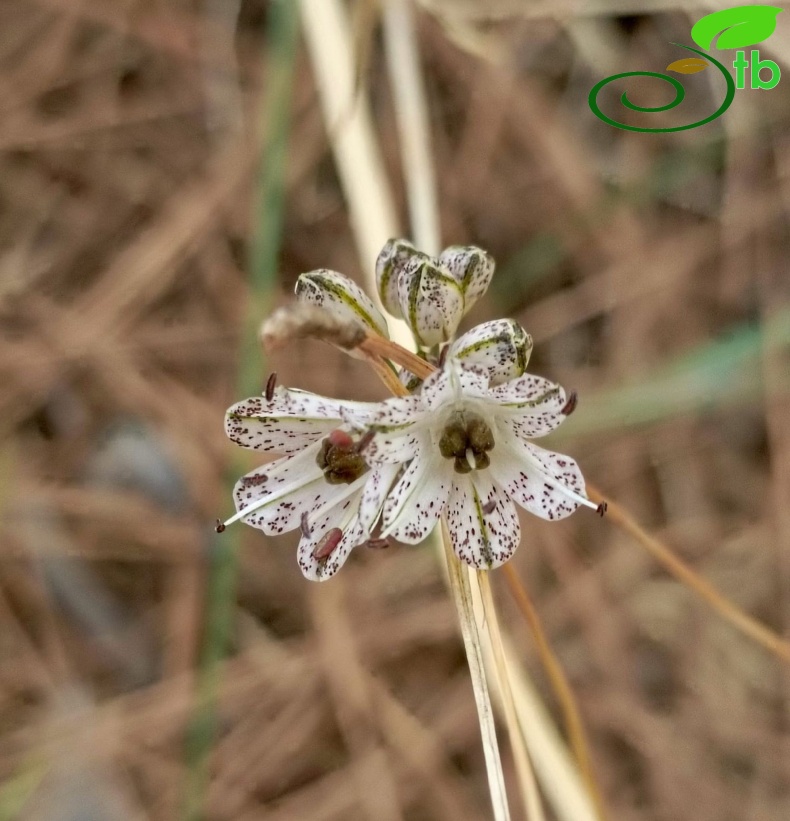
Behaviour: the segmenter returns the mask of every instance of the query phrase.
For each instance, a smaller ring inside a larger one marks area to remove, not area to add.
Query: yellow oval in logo
[[[667,70],[683,74],[691,74],[699,72],[707,68],[707,62],[700,58],[690,57],[677,60],[667,66]]]

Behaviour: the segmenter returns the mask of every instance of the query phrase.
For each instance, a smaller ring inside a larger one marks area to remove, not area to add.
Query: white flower
[[[567,399],[563,389],[547,380],[527,374],[492,388],[488,375],[463,367],[459,360],[449,359],[444,369],[425,380],[419,394],[384,401],[372,418],[357,419],[353,408],[343,414],[353,425],[366,426],[375,434],[364,452],[367,462],[380,465],[407,464],[384,503],[382,536],[392,536],[405,543],[417,543],[426,537],[444,512],[447,518],[455,552],[463,561],[477,568],[493,568],[509,560],[520,540],[520,527],[514,502],[543,519],[561,520],[582,505],[597,509],[586,497],[583,477],[576,463],[568,457],[539,448],[527,441],[553,431],[563,420]]]
[[[397,471],[397,466],[388,465],[369,467],[357,451],[356,443],[346,431],[341,417],[344,410],[353,409],[356,417],[364,420],[374,406],[363,403],[347,403],[324,398],[307,392],[278,388],[269,394],[273,398],[254,397],[235,404],[226,413],[225,429],[230,439],[243,447],[285,455],[243,476],[233,489],[237,512],[224,525],[240,520],[272,536],[300,528],[302,533],[298,548],[298,561],[303,574],[311,580],[326,580],[344,564],[352,548],[367,541],[378,518],[385,496]]]

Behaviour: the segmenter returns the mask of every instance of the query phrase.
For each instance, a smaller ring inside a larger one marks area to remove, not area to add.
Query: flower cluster
[[[386,547],[389,537],[410,544],[421,542],[444,515],[457,556],[475,568],[491,569],[509,560],[521,539],[516,504],[548,521],[564,518],[583,505],[599,510],[586,496],[583,476],[571,458],[538,447],[530,441],[553,431],[575,407],[575,393],[568,396],[560,386],[526,372],[533,340],[516,322],[506,319],[486,322],[455,339],[459,321],[490,284],[495,262],[482,248],[452,246],[433,259],[404,240],[390,240],[376,263],[377,288],[385,310],[409,324],[423,361],[436,367],[423,381],[402,368],[400,375],[406,394],[376,404],[336,400],[268,383],[265,394],[234,404],[226,414],[226,432],[235,444],[280,456],[239,479],[234,491],[237,513],[220,527],[241,520],[271,535],[299,529],[298,561],[304,575],[311,580],[326,580],[339,569],[355,546]],[[388,340],[387,321],[363,290],[342,274],[324,269],[300,275],[295,292],[300,302],[319,307]]]

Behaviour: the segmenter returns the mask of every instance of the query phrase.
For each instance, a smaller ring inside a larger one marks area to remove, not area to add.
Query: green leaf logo
[[[691,30],[691,38],[703,49],[710,49],[716,37],[719,33],[716,49],[735,49],[748,47],[764,41],[775,31],[777,15],[783,8],[771,6],[748,5],[718,11],[705,16],[696,23]]]

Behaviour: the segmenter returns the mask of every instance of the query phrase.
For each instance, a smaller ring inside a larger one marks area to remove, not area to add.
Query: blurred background
[[[262,388],[271,369],[282,383],[346,398],[383,399],[385,390],[362,364],[308,340],[267,356],[255,342],[257,326],[272,307],[289,302],[298,273],[327,266],[367,283],[372,259],[360,245],[332,148],[347,118],[326,120],[319,90],[336,82],[302,27],[319,4],[238,0],[6,0],[0,7],[0,545],[0,819],[487,819],[490,811],[477,719],[456,617],[433,551],[411,547],[355,552],[339,576],[323,586],[304,581],[295,560],[296,533],[274,540],[243,526],[215,536],[213,519],[230,515],[232,481],[259,462],[226,441],[222,420],[227,405]],[[727,113],[704,127],[664,135],[620,131],[593,116],[586,96],[599,79],[624,71],[665,71],[697,19],[719,7],[716,3],[425,0],[410,6],[422,72],[443,244],[478,244],[495,255],[499,273],[463,326],[503,316],[516,317],[536,340],[530,370],[580,391],[579,409],[547,444],[574,456],[587,477],[737,604],[782,634],[790,617],[790,276],[790,14],[758,49],[787,74],[774,90],[739,90]],[[739,633],[665,572],[616,523],[582,511],[558,525],[526,517],[515,563],[576,694],[588,730],[594,769],[612,820],[778,821],[790,817],[789,667]],[[368,106],[398,234],[412,237],[398,116],[382,14],[388,0],[342,3],[351,49],[327,35],[353,65],[357,98],[347,100],[348,118]],[[712,71],[681,78],[688,91],[682,107],[651,116],[626,112],[607,91],[600,103],[618,121],[667,127],[700,119],[719,107],[724,85]],[[494,573],[501,618],[550,710],[560,717],[528,628]],[[641,105],[662,105],[671,92],[638,78],[628,92]]]

